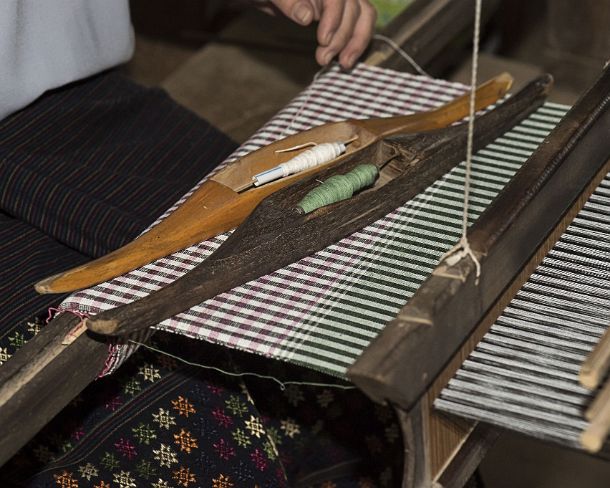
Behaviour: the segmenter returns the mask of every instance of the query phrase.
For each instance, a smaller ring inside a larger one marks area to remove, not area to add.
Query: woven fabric
[[[402,446],[399,426],[391,408],[373,404],[360,391],[290,384],[282,391],[275,382],[250,376],[239,378],[185,364],[165,355],[142,348],[127,361],[118,372],[91,384],[59,414],[8,463],[0,468],[0,486],[93,488],[178,487],[190,488],[203,487],[219,488],[307,486],[313,488],[366,488],[398,486],[402,472]],[[232,372],[255,371],[286,380],[318,382],[329,380],[319,373],[268,361],[171,334],[157,333],[153,345],[195,363],[207,362]]]
[[[588,424],[583,417],[595,394],[579,385],[578,375],[581,364],[608,327],[610,314],[610,173],[592,195],[583,209],[494,324],[445,389],[434,405],[444,411],[479,420],[580,449],[579,437]],[[610,452],[610,446],[607,442],[605,452]]]
[[[337,376],[344,376],[346,369],[406,302],[437,263],[440,256],[458,240],[461,230],[464,168],[461,164],[426,191],[383,219],[308,258],[218,296],[159,325],[162,329],[310,367]],[[258,132],[229,159],[233,159],[288,134],[323,123],[354,117],[390,116],[433,108],[464,92],[463,85],[359,65],[350,75],[335,69],[318,78],[311,86]],[[563,114],[562,108],[551,104],[541,109],[518,127],[479,153],[474,160],[471,219],[479,215],[537,145],[541,138]],[[121,277],[70,297],[62,306],[93,313],[132,301],[171,282],[203,260],[226,239],[226,234],[192,247]],[[124,345],[116,350],[113,357],[114,368],[130,351]]]
[[[143,88],[115,73],[108,72],[47,93],[32,104],[0,122],[0,365],[39,325],[23,326],[30,317],[45,316],[47,308],[58,304],[62,297],[55,295],[38,295],[32,285],[43,278],[78,265],[123,245],[134,238],[156,219],[158,215],[191,187],[193,182],[211,170],[235,148],[235,143],[204,121],[171,100],[162,90]]]
[[[29,224],[0,212],[0,365],[14,352],[11,346],[18,347],[28,333],[19,327],[23,321],[39,315],[45,315],[47,309],[58,304],[60,297],[49,295],[38,295],[31,284],[53,273],[85,263],[88,257],[60,243]]]
[[[178,198],[190,189],[193,183],[215,167],[236,146],[231,140],[208,123],[177,104],[163,90],[141,87],[112,71],[50,92],[23,110],[0,122],[0,210],[40,230],[54,239],[88,256],[98,256],[106,254],[135,238]]]

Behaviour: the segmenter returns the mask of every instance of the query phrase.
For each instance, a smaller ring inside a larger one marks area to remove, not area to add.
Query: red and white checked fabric
[[[340,376],[386,323],[403,305],[444,251],[459,238],[461,214],[459,203],[452,204],[435,226],[423,229],[441,210],[432,209],[431,216],[418,212],[432,197],[459,202],[463,169],[458,168],[432,189],[376,223],[322,251],[269,275],[231,290],[158,325],[161,329],[251,352],[300,364]],[[318,125],[343,119],[391,116],[432,109],[465,92],[466,87],[460,84],[401,73],[385,69],[360,65],[348,74],[334,67],[322,75],[239,148],[224,164],[287,135]],[[63,302],[61,308],[94,314],[141,298],[180,277],[209,256],[226,238],[225,234],[201,243],[145,266],[118,278],[72,295]],[[112,348],[107,370],[111,372],[129,355],[134,345],[121,345]],[[479,214],[505,181],[501,181],[497,190],[482,189],[479,196],[474,185],[473,212]],[[418,230],[410,243],[402,242],[400,231],[405,225]],[[417,257],[416,262],[396,273],[406,255]],[[186,196],[156,221],[161,221],[184,201]],[[504,167],[501,171],[513,174],[515,167]],[[430,239],[443,242],[429,245],[421,240]]]

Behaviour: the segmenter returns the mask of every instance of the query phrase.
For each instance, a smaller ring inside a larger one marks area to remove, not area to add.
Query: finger
[[[348,69],[352,67],[367,47],[373,34],[377,15],[376,9],[367,1],[363,0],[361,7],[361,14],[358,19],[351,38],[340,54],[339,61],[342,67]]]
[[[335,33],[339,27],[344,14],[345,0],[322,0],[322,4],[320,5],[322,13],[317,32],[318,43],[322,46],[328,46],[331,42]]]
[[[297,23],[305,26],[310,24],[314,19],[316,12],[310,0],[272,0],[272,3],[285,15]]]
[[[341,22],[329,45],[318,48],[316,55],[318,62],[323,65],[327,65],[337,54],[341,52],[351,38],[356,23],[360,12],[360,7],[357,0],[349,0],[345,5]]]

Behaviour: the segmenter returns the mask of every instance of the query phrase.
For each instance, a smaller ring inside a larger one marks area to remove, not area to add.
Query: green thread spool
[[[379,169],[374,164],[361,164],[345,175],[335,175],[330,177],[319,186],[309,191],[296,207],[301,213],[306,214],[311,212],[317,209],[352,197],[354,193],[373,184],[379,173]]]

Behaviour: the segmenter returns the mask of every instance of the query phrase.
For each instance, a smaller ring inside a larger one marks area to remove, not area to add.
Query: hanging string
[[[327,71],[330,69],[333,63],[329,63],[329,64],[321,68],[314,76],[310,85],[308,86],[304,100],[301,103],[295,115],[290,121],[289,125],[284,128],[281,133],[279,139],[284,138],[291,130],[295,122],[299,117],[312,96],[314,86],[319,77],[323,75]]]
[[[190,361],[178,356],[141,342],[129,339],[129,342],[152,351],[172,358],[185,364],[203,369],[215,371],[224,375],[232,377],[246,377],[248,376],[272,381],[278,384],[281,390],[285,390],[288,385],[306,386],[330,388],[334,388],[344,390],[352,390],[357,388],[355,386],[342,384],[315,382],[288,380],[290,381],[283,381],[269,375],[264,375],[252,372],[235,372],[224,370],[218,367],[198,363]]]
[[[391,47],[412,66],[415,71],[421,75],[430,78],[432,78],[411,56],[394,41],[392,39],[380,34],[376,34],[372,37],[375,39],[387,43]]]
[[[470,246],[467,235],[468,226],[469,202],[473,145],[476,89],[478,68],[478,58],[480,37],[481,7],[482,0],[476,0],[475,7],[475,14],[473,44],[471,79],[469,106],[469,112],[465,172],[464,195],[462,230],[462,235],[459,243],[446,253],[441,259],[451,266],[455,265],[462,259],[468,256],[473,260],[476,268],[476,283],[478,284],[481,268],[480,263],[474,254]]]

